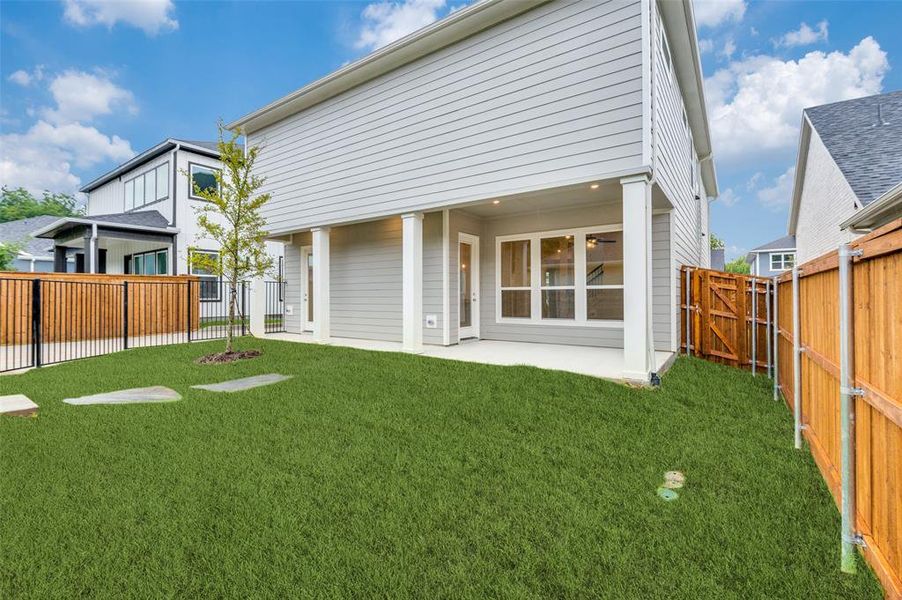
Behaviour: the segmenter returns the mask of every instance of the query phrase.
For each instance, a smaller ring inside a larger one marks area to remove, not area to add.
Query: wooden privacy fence
[[[773,321],[773,282],[770,278],[755,277],[692,267],[682,267],[681,272],[681,346],[686,352],[718,363],[770,373],[773,363],[773,355],[771,346]]]
[[[851,520],[863,553],[882,582],[888,598],[902,598],[902,218],[850,243],[853,255],[848,293],[851,300],[849,325],[850,365],[848,376],[852,388],[846,390],[851,396],[848,453],[850,497],[854,499],[854,513]],[[799,353],[794,352],[793,302],[793,275],[786,273],[777,278],[778,365],[775,380],[791,410],[800,407],[795,419],[836,502],[842,507],[842,443],[840,325],[840,257],[836,251],[798,267],[798,287]]]

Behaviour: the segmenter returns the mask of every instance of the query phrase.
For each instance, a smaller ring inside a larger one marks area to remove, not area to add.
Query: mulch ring
[[[218,364],[229,363],[245,359],[255,358],[263,354],[260,350],[247,350],[243,351],[239,351],[216,353],[200,357],[195,362],[198,364]]]

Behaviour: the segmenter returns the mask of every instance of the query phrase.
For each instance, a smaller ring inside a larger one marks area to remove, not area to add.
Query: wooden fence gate
[[[681,307],[682,313],[681,346],[686,352],[718,363],[770,373],[773,363],[771,346],[773,322],[773,287],[771,279],[684,266],[681,271]]]

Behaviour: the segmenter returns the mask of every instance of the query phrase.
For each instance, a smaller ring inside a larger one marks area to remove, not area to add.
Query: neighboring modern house
[[[902,91],[888,93],[809,108],[803,111],[801,134],[788,230],[796,238],[799,264],[836,249],[839,244],[853,239],[862,233],[850,227],[858,214],[870,209],[865,218],[872,228],[902,213],[892,189],[902,183]],[[870,207],[879,201],[876,208]]]
[[[13,270],[27,272],[54,272],[54,256],[53,241],[33,237],[32,232],[56,221],[60,218],[53,216],[36,216],[0,224],[0,244],[12,244],[21,246],[17,256],[13,261]],[[70,259],[66,266],[68,271],[74,271],[74,260]]]
[[[76,272],[147,275],[192,274],[210,278],[209,274],[193,272],[188,263],[188,252],[218,253],[219,248],[213,240],[198,238],[196,210],[204,201],[195,195],[192,181],[202,188],[216,185],[214,172],[221,167],[216,143],[180,140],[169,138],[87,184],[81,190],[87,197],[86,216],[57,218],[37,229],[33,235],[53,240],[59,266],[64,257],[75,257]],[[281,266],[281,243],[267,242],[268,251]],[[204,290],[214,294],[215,286],[204,286]]]
[[[750,274],[765,277],[772,277],[792,268],[795,264],[796,248],[794,236],[785,236],[753,249],[746,255],[746,261],[750,266]]]
[[[486,0],[468,6],[228,125],[245,130],[249,144],[261,147],[256,168],[272,198],[264,210],[272,238],[286,242],[286,324],[290,332],[308,331],[321,343],[337,337],[397,342],[405,351],[420,352],[424,344],[451,345],[471,338],[617,348],[623,348],[624,378],[646,383],[660,365],[655,349],[669,356],[678,349],[679,266],[709,264],[708,203],[717,190],[691,2],[597,1]]]

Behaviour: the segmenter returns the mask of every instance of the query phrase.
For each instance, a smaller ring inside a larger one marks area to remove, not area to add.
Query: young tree
[[[0,195],[0,223],[18,220],[41,215],[64,216],[77,216],[83,213],[83,209],[77,208],[75,198],[69,194],[55,193],[44,191],[43,196],[40,200],[24,188],[8,188],[4,186]]]
[[[223,168],[215,172],[216,185],[204,188],[192,181],[195,195],[208,202],[196,210],[199,228],[198,237],[215,240],[221,248],[218,260],[207,253],[189,253],[189,261],[194,268],[203,269],[224,279],[228,286],[228,321],[225,354],[233,353],[233,335],[236,319],[238,285],[246,279],[261,277],[272,268],[272,258],[265,252],[265,222],[259,211],[270,198],[269,194],[254,195],[264,182],[263,178],[253,174],[253,166],[258,154],[258,147],[243,148],[238,142],[241,131],[230,132],[230,138],[225,140],[223,127],[220,122],[218,148]]]
[[[22,243],[10,242],[0,242],[0,271],[13,271],[13,262],[24,246]]]
[[[750,265],[746,262],[744,257],[739,257],[725,264],[725,271],[728,272],[738,274],[750,274]]]
[[[714,250],[724,248],[725,244],[723,240],[716,235],[715,233],[711,232],[709,237],[710,249]]]

